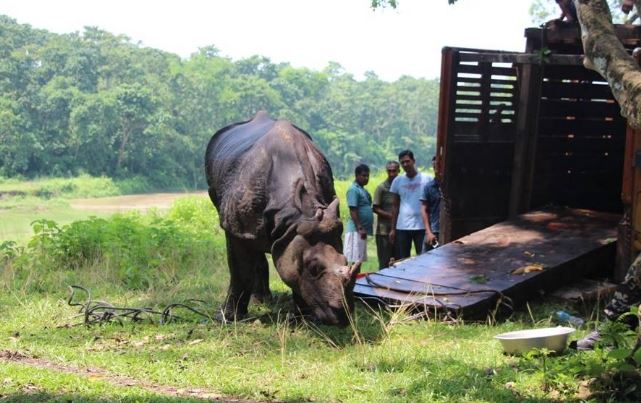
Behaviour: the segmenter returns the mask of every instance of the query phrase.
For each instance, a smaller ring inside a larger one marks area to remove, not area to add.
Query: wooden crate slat
[[[555,99],[565,98],[578,99],[613,99],[611,89],[606,85],[580,82],[544,81],[542,84],[542,96]]]
[[[541,100],[540,105],[540,117],[564,117],[573,116],[577,118],[582,117],[586,117],[595,118],[600,116],[613,118],[620,116],[620,106],[616,103],[589,101],[576,101],[554,100]]]

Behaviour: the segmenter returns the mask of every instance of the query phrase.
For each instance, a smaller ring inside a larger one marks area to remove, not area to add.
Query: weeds
[[[114,272],[126,288],[144,290],[164,284],[176,284],[183,273],[183,267],[190,267],[197,262],[224,260],[223,245],[216,235],[216,229],[204,231],[202,222],[211,224],[213,210],[205,209],[200,200],[189,200],[174,206],[165,218],[155,214],[142,215],[135,213],[116,215],[109,219],[93,217],[60,227],[53,221],[44,219],[34,221],[32,225],[34,234],[22,252],[11,242],[3,243],[0,251],[5,267],[9,266],[16,273],[22,273],[23,286],[42,289],[48,288],[28,273],[39,273],[41,277],[52,279],[56,273],[69,269],[76,270],[93,266],[98,261],[103,270]],[[54,287],[62,287],[67,285],[56,283]]]
[[[558,356],[542,351],[529,357],[504,356],[492,336],[499,332],[548,324],[556,306],[532,305],[512,315],[509,322],[497,323],[493,317],[485,324],[441,323],[434,312],[414,312],[410,303],[387,310],[359,303],[345,330],[319,325],[303,320],[291,321],[291,294],[272,272],[271,288],[281,290],[271,304],[250,307],[250,316],[264,319],[221,325],[210,320],[204,323],[174,321],[159,328],[158,323],[125,321],[90,327],[70,325],[77,311],[65,303],[65,290],[69,284],[82,284],[116,306],[162,307],[176,300],[201,299],[210,312],[223,301],[228,278],[223,237],[210,202],[204,199],[185,199],[175,204],[167,213],[127,214],[106,218],[93,217],[64,226],[44,219],[34,222],[34,235],[23,247],[11,241],[0,244],[0,308],[4,316],[0,324],[0,351],[15,351],[55,362],[70,363],[179,388],[207,388],[226,396],[256,399],[343,401],[424,401],[607,400],[639,400],[638,355],[630,356],[635,334],[613,325],[605,330],[605,341],[615,348],[601,346],[592,352],[569,352]],[[83,396],[98,396],[107,386],[79,377],[58,386],[61,376],[51,373],[35,378],[31,370],[11,363],[9,371],[0,364],[0,396],[19,396],[28,381],[50,394],[52,400],[64,395],[81,400]],[[578,395],[582,384],[592,395]],[[438,296],[428,288],[425,296]]]

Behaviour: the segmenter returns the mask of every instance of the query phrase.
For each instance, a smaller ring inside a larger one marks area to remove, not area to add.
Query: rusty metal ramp
[[[540,293],[576,280],[587,274],[598,272],[606,273],[613,267],[616,249],[617,224],[620,219],[619,215],[585,210],[562,208],[551,208],[524,214],[513,220],[502,222],[471,234],[424,254],[397,263],[392,267],[368,274],[358,279],[354,290],[356,297],[368,302],[376,302],[391,306],[406,306],[430,314],[444,314],[471,319],[484,318],[500,304],[517,305]]]

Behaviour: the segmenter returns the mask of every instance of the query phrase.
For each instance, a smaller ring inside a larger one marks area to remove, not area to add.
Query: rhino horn
[[[360,271],[361,263],[363,263],[359,261],[354,263],[353,263],[349,270],[349,278],[351,279],[355,277]]]

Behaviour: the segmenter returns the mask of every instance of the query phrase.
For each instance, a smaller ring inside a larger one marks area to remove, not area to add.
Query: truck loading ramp
[[[517,306],[543,291],[548,291],[577,280],[590,273],[607,272],[614,264],[619,215],[588,210],[564,208],[548,208],[543,210],[530,212],[473,233],[424,254],[398,262],[391,267],[363,275],[357,279],[354,291],[356,297],[367,303],[374,302],[393,307],[405,306],[428,315],[444,315],[468,319],[484,319],[500,305]]]

